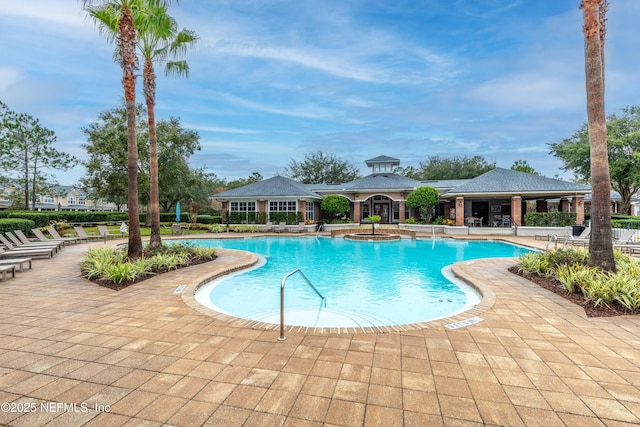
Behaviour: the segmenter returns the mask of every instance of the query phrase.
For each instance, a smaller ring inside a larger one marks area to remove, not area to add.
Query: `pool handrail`
[[[317,289],[304,274],[299,268],[292,271],[284,276],[281,282],[280,301],[280,335],[278,338],[279,341],[283,341],[287,338],[284,336],[284,290],[286,281],[292,274],[299,273],[307,283],[322,300],[324,304],[324,307],[326,307],[326,299]]]

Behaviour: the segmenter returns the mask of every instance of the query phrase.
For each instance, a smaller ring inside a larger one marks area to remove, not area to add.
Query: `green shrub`
[[[334,217],[340,215],[345,214],[350,211],[350,201],[345,197],[341,195],[330,194],[324,197],[321,203],[321,209],[326,212],[330,213]]]
[[[525,214],[524,219],[525,226],[556,226],[561,227],[575,225],[576,223],[577,213],[555,212],[530,212]]]
[[[121,284],[134,281],[162,271],[172,270],[187,265],[193,260],[213,259],[217,249],[200,247],[192,244],[180,244],[176,243],[163,245],[155,250],[144,249],[142,257],[134,261],[127,261],[125,250],[120,248],[104,248],[90,249],[87,254],[81,261],[81,270],[84,277],[94,280],[106,280],[114,284]]]
[[[198,215],[197,223],[204,224],[210,225],[211,224],[220,224],[221,222],[221,216],[205,215]]]
[[[247,233],[256,232],[260,229],[259,228],[258,226],[246,225],[234,225],[230,226],[230,231],[241,233]]]
[[[638,312],[640,308],[640,262],[620,252],[615,252],[615,257],[617,273],[606,272],[588,265],[589,253],[581,249],[567,249],[537,253],[528,253],[521,257],[518,266],[520,271],[532,273],[548,277],[553,277],[559,281],[565,290],[570,293],[580,293],[596,306],[610,307],[616,303],[630,312]]]
[[[270,211],[269,214],[269,218],[272,223],[277,224],[284,221],[287,225],[293,225],[297,224],[302,221],[302,212],[288,212]]]
[[[25,234],[29,235],[32,229],[36,228],[35,222],[29,219],[9,218],[0,218],[0,233],[4,234],[5,233],[10,231],[19,230],[23,231]]]
[[[210,226],[209,227],[209,231],[213,233],[222,233],[227,231],[227,226],[222,224],[214,224]]]

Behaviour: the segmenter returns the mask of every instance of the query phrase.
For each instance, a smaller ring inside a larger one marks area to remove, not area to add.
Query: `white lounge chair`
[[[17,267],[18,267],[18,271],[20,272],[24,270],[24,263],[28,263],[29,270],[30,269],[32,269],[32,258],[18,258],[6,259],[0,260],[0,265],[13,265]]]
[[[49,249],[57,253],[58,251],[58,245],[54,243],[54,244],[32,245],[30,246],[24,246],[20,247],[15,245],[4,236],[0,234],[0,241],[8,251],[20,250],[41,249]]]
[[[288,230],[291,232],[301,233],[306,231],[304,222],[300,222],[296,227],[293,227]]]
[[[65,245],[72,242],[63,238],[64,239],[59,239],[47,238],[42,231],[36,228],[32,229],[32,233],[42,242],[49,242],[49,243],[53,241],[61,242]]]
[[[52,258],[55,252],[55,248],[42,247],[44,248],[32,248],[20,249],[8,250],[0,248],[0,258],[22,258],[26,257],[39,258]]]
[[[280,222],[278,226],[273,229],[274,232],[278,232],[278,233],[287,231],[286,230],[286,222]]]
[[[79,226],[74,226],[74,229],[79,237],[86,240],[87,242],[90,240],[94,239],[95,240],[100,239],[103,237],[97,234],[87,234],[83,227]]]
[[[12,275],[12,277],[15,277],[15,265],[0,265],[0,272],[2,275],[2,281],[6,281],[7,275],[10,272]]]
[[[58,234],[57,230],[53,227],[48,227],[47,230],[52,237],[56,240],[66,242],[78,243],[82,242],[83,239],[79,237],[63,237]]]
[[[17,237],[19,231],[26,239],[26,236],[19,230],[14,231],[14,233],[10,232],[6,232],[5,235],[14,243],[16,247],[33,247],[52,246],[56,246],[60,250],[64,246],[63,242],[58,242],[54,241],[48,242],[42,242],[38,241],[34,242],[27,240],[29,239],[24,240]]]
[[[268,221],[266,224],[258,226],[258,231],[261,232],[268,232],[273,230],[273,227],[272,222]]]
[[[109,231],[106,225],[98,225],[97,227],[99,231],[102,238],[106,241],[107,238],[120,238],[124,236],[120,234],[114,234]]]

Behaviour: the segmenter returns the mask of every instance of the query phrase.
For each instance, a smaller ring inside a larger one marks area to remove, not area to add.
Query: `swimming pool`
[[[518,257],[529,250],[521,247],[494,241],[422,240],[403,239],[395,242],[362,242],[328,238],[293,238],[264,237],[230,240],[197,240],[198,245],[250,251],[261,256],[262,261],[256,267],[212,281],[198,289],[195,296],[199,303],[220,312],[238,317],[275,324],[279,323],[280,289],[282,278],[298,267],[326,299],[326,308],[320,298],[299,274],[292,275],[286,282],[285,295],[285,323],[292,326],[323,327],[350,327],[387,326],[417,323],[446,317],[471,308],[479,303],[480,295],[470,287],[456,281],[447,271],[447,267],[458,261],[494,257]]]

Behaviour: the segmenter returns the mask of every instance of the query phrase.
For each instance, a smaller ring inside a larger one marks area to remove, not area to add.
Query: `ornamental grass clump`
[[[122,248],[104,248],[90,249],[81,262],[81,270],[83,276],[102,285],[118,289],[137,282],[157,274],[188,266],[192,264],[214,259],[216,255],[216,248],[206,248],[189,244],[166,244],[152,250],[145,246],[143,256],[135,260],[128,260],[126,249]]]
[[[529,253],[521,257],[518,267],[519,272],[530,273],[557,281],[567,293],[583,295],[586,301],[597,307],[605,307],[612,310],[630,313],[640,313],[640,262],[620,252],[615,252],[615,257],[617,272],[613,273],[588,265],[589,255],[587,251],[580,249],[566,249],[564,250],[554,250],[542,253]]]

